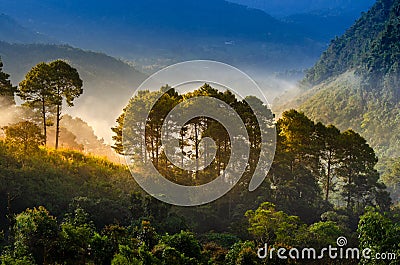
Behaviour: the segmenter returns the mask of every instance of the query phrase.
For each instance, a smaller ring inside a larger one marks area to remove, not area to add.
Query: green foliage
[[[18,149],[21,153],[21,155],[25,156],[35,153],[39,150],[39,146],[44,143],[44,136],[41,132],[40,127],[33,123],[28,121],[23,121],[25,122],[20,122],[12,125],[3,127],[4,132],[6,137],[5,141],[9,144]]]
[[[170,265],[174,264],[181,265],[190,265],[199,264],[194,261],[194,260],[187,257],[182,253],[181,253],[174,248],[166,245],[161,245],[155,247],[154,251],[157,258],[163,262],[160,264]]]
[[[263,244],[266,243],[271,245],[276,242],[292,245],[295,235],[298,230],[300,226],[300,219],[296,216],[290,216],[282,211],[275,211],[275,205],[269,202],[264,202],[258,207],[256,211],[250,210],[246,212],[246,216],[249,222],[249,231],[255,238],[259,242]]]
[[[340,130],[346,130],[350,128],[358,132],[369,141],[371,145],[380,156],[391,157],[399,157],[399,133],[400,101],[399,84],[400,70],[399,66],[400,50],[399,10],[400,0],[378,0],[368,12],[363,14],[359,20],[341,36],[332,41],[329,47],[322,55],[319,61],[308,72],[302,83],[308,87],[318,85],[301,100],[300,108],[313,119],[325,123],[334,123]]]
[[[118,221],[124,224],[129,223],[132,214],[129,209],[131,202],[131,193],[139,190],[128,170],[123,166],[113,164],[107,160],[85,155],[79,152],[67,150],[52,150],[40,149],[35,153],[30,154],[21,160],[16,152],[8,148],[0,141],[1,148],[0,155],[0,184],[1,212],[9,214],[20,212],[29,207],[36,207],[40,205],[44,205],[57,216],[61,216],[68,210],[70,203],[73,209],[80,206],[90,213],[98,227]],[[7,196],[10,200],[7,207]]]
[[[18,96],[27,102],[24,103],[31,108],[40,110],[43,123],[43,130],[45,138],[45,144],[47,136],[46,129],[48,118],[48,113],[52,113],[52,107],[55,107],[56,131],[55,148],[58,149],[58,141],[60,128],[61,112],[61,108],[64,100],[68,106],[73,106],[73,101],[83,93],[82,86],[83,84],[76,69],[72,67],[67,63],[61,60],[57,60],[47,64],[43,62],[38,64],[28,72],[24,80],[19,83]]]
[[[314,246],[322,246],[335,245],[338,237],[343,236],[343,231],[336,223],[332,221],[328,221],[324,222],[320,221],[309,226],[308,231],[309,229],[310,235],[310,241],[314,241]]]
[[[55,93],[54,104],[56,107],[56,131],[55,148],[58,149],[60,129],[61,110],[64,100],[69,107],[73,106],[73,101],[80,96],[83,92],[82,85],[83,87],[83,82],[80,77],[76,69],[72,67],[67,63],[61,60],[57,60],[50,63],[49,64],[52,74],[51,79],[52,87]]]
[[[55,254],[57,250],[58,230],[56,219],[52,216],[49,213],[44,207],[38,207],[40,208],[28,209],[24,212],[16,216],[13,232],[14,232],[14,255],[17,257],[22,258],[26,256],[32,255],[35,261],[40,264],[46,264],[54,260]]]
[[[398,258],[400,254],[400,228],[399,223],[394,222],[387,216],[381,213],[376,209],[372,208],[368,208],[366,212],[361,216],[357,231],[359,235],[360,243],[360,249],[371,248],[371,257],[375,257],[375,254],[380,253],[394,253]],[[387,262],[374,259],[366,260],[366,259],[361,260],[362,264],[397,264],[397,260],[387,260]]]
[[[201,138],[212,137],[216,144],[215,159],[203,170],[190,171],[181,169],[175,166],[167,159],[164,148],[161,144],[161,129],[167,114],[178,104],[184,102],[184,100],[202,96],[214,97],[223,101],[236,110],[246,126],[251,142],[251,156],[250,171],[254,171],[258,158],[261,141],[260,131],[256,117],[248,104],[244,100],[239,101],[232,92],[228,91],[221,92],[215,89],[208,84],[205,84],[198,89],[190,93],[180,95],[175,89],[168,86],[161,87],[159,91],[140,91],[133,97],[117,120],[118,125],[111,130],[115,133],[113,138],[115,142],[113,147],[119,155],[124,152],[131,157],[133,169],[140,174],[146,174],[146,161],[152,161],[154,165],[161,174],[170,180],[183,185],[200,185],[215,179],[228,164],[231,148],[230,139],[225,129],[216,121],[207,117],[200,117],[191,120],[180,129],[180,137],[179,141],[180,151],[174,154],[175,158],[182,166],[193,158],[197,158],[196,169],[203,164],[207,164],[207,157],[206,146],[202,149],[200,145]],[[269,108],[258,99],[251,97],[245,100],[252,101],[263,120],[264,127],[273,130],[273,115]],[[122,140],[122,131],[124,127],[124,144]],[[170,124],[170,129],[175,128],[176,124]]]
[[[209,242],[203,245],[203,247],[202,256],[203,254],[203,259],[207,259],[208,260],[208,264],[216,264],[220,265],[225,264],[225,258],[228,251],[227,249],[213,242]]]
[[[332,123],[341,130],[346,130],[350,128],[359,133],[368,141],[380,157],[395,157],[400,156],[398,145],[399,141],[398,137],[400,130],[398,119],[400,116],[400,103],[399,98],[396,94],[398,90],[398,85],[386,85],[382,88],[375,86],[376,89],[364,89],[361,78],[355,76],[354,72],[346,72],[346,73],[313,89],[313,93],[306,97],[299,107],[303,111],[313,120],[327,124]]]
[[[324,222],[330,223],[331,222],[335,223],[342,231],[348,234],[350,231],[350,229],[349,216],[336,211],[327,211],[321,215],[321,220]]]
[[[55,96],[55,92],[52,88],[51,83],[51,69],[49,65],[43,62],[41,62],[31,69],[26,75],[24,80],[20,82],[19,87],[17,94],[21,99],[26,101],[25,105],[37,110],[41,112],[43,134],[44,134],[46,140],[47,135],[46,128],[49,124],[47,118],[50,112],[49,108],[53,106],[56,99]]]
[[[338,171],[338,177],[344,179],[342,192],[345,199],[347,208],[357,207],[356,211],[360,211],[367,205],[380,200],[375,200],[376,195],[378,195],[380,189],[385,188],[380,186],[378,182],[379,176],[378,172],[374,168],[377,162],[377,158],[373,150],[359,134],[351,130],[349,130],[342,133],[341,138],[342,136],[341,143],[343,144],[341,165]]]
[[[115,143],[113,147],[119,153],[124,152],[132,158],[132,169],[136,174],[145,175],[149,173],[145,166],[150,161],[165,178],[176,183],[184,185],[199,185],[209,182],[217,177],[228,164],[231,150],[230,138],[223,126],[213,119],[206,117],[201,117],[191,120],[180,129],[179,149],[174,155],[176,160],[181,166],[198,157],[197,168],[207,163],[208,153],[205,146],[200,146],[201,139],[205,137],[212,137],[216,143],[215,152],[215,159],[206,167],[202,170],[191,171],[182,169],[172,164],[166,156],[161,141],[161,128],[166,115],[173,107],[187,99],[202,96],[213,97],[223,101],[236,110],[246,126],[251,143],[249,168],[241,179],[239,184],[232,190],[230,196],[209,206],[200,207],[196,209],[175,209],[196,231],[207,232],[207,230],[224,231],[234,219],[242,221],[247,203],[261,202],[263,196],[268,188],[251,193],[245,188],[248,184],[259,159],[261,141],[260,130],[274,130],[272,113],[262,101],[254,97],[247,98],[254,106],[262,121],[262,128],[259,127],[256,117],[248,104],[244,100],[240,101],[229,91],[222,92],[215,89],[208,84],[205,84],[193,92],[180,95],[172,88],[168,86],[163,87],[158,91],[138,91],[137,95],[131,99],[121,115],[117,119],[117,126],[113,128]],[[170,223],[168,230],[175,226],[175,233],[183,228],[179,223],[179,218],[173,218],[167,214],[165,223]],[[122,128],[124,127],[125,147],[123,151],[122,134]],[[168,124],[173,128],[177,127],[173,124]],[[207,223],[206,228],[201,224]],[[153,108],[149,108],[154,104]]]
[[[326,177],[321,169],[326,165],[322,160],[322,152],[323,148],[322,141],[323,137],[317,133],[317,126],[303,113],[294,110],[290,110],[283,113],[281,118],[277,122],[277,146],[273,164],[269,173],[269,177],[273,187],[272,191],[273,195],[270,201],[275,203],[278,207],[288,213],[299,216],[305,221],[310,223],[316,221],[324,210],[331,207],[328,201],[324,201],[322,197],[322,190],[319,181],[323,182]]]
[[[20,258],[16,257],[8,252],[7,252],[0,255],[0,259],[1,265],[32,265],[36,264],[33,259],[32,257],[27,255]]]
[[[246,265],[259,264],[260,260],[257,256],[255,243],[251,241],[245,241],[243,242],[239,242],[234,244],[227,254],[225,260],[225,264],[230,265]]]
[[[329,203],[333,202],[339,207],[345,206],[350,211],[359,213],[363,211],[364,207],[370,205],[377,205],[387,210],[390,204],[390,199],[384,185],[379,182],[379,175],[375,168],[377,158],[374,151],[369,145],[364,138],[352,130],[341,132],[335,127],[331,125],[327,127],[320,123],[316,124],[309,119],[305,115],[294,110],[290,110],[283,113],[277,123],[278,135],[277,150],[271,172],[277,198],[272,202],[279,202],[284,198],[291,198],[291,206],[299,207],[302,200],[308,200],[307,205],[318,203],[321,210],[329,211]],[[303,211],[293,212],[308,222],[309,213],[304,214],[304,210],[311,210],[306,206]],[[325,202],[321,201],[319,195],[323,187],[325,191]],[[292,213],[287,203],[278,206]],[[329,200],[333,197],[340,198],[340,200]],[[323,213],[319,212],[318,217]]]
[[[382,159],[378,165],[378,171],[382,174],[380,178],[385,185],[387,186],[388,190],[390,193],[392,200],[397,202],[400,201],[400,157],[398,158],[394,158],[383,160]]]
[[[65,219],[60,226],[61,229],[60,234],[60,241],[59,246],[61,251],[58,254],[62,261],[66,262],[66,264],[81,264],[85,262],[88,258],[91,253],[91,247],[92,239],[97,237],[95,237],[95,231],[93,223],[89,221],[88,215],[83,209],[79,208],[75,210],[73,215],[67,215]]]
[[[329,78],[337,76],[349,70],[357,69],[361,70],[366,69],[368,74],[376,75],[382,72],[389,72],[395,62],[398,51],[396,39],[399,36],[396,31],[398,23],[396,17],[398,10],[399,1],[395,0],[378,0],[370,10],[362,15],[361,18],[340,37],[336,37],[331,43],[327,50],[322,54],[318,62],[307,73],[303,83],[314,85],[321,83]],[[386,61],[386,64],[381,63]]]
[[[139,241],[140,242],[144,245],[151,249],[157,244],[159,237],[158,239],[158,235],[155,230],[151,225],[149,221],[145,220],[142,220],[141,225],[137,232],[137,234],[136,236]]]
[[[201,241],[206,242],[211,242],[215,243],[220,246],[227,249],[231,247],[234,243],[237,243],[241,239],[236,235],[228,233],[218,233],[212,232],[210,233],[204,234]]]
[[[192,208],[175,207],[161,203],[152,197],[143,195],[126,167],[76,151],[47,149],[36,145],[36,151],[21,158],[13,148],[0,140],[0,191],[1,223],[5,228],[12,223],[13,234],[7,236],[1,259],[9,263],[26,260],[38,263],[83,264],[212,264],[257,264],[261,262],[256,256],[257,245],[264,242],[276,246],[310,246],[323,247],[334,242],[339,234],[354,232],[353,226],[347,224],[355,222],[366,206],[373,205],[388,210],[389,200],[374,168],[377,161],[374,151],[360,135],[351,130],[342,132],[335,127],[314,122],[303,113],[292,110],[285,112],[277,122],[277,146],[275,159],[270,172],[260,189],[251,194],[241,190],[248,187],[249,177],[257,162],[260,145],[260,131],[267,128],[257,125],[254,114],[246,103],[239,101],[229,92],[219,92],[206,84],[192,94],[180,95],[172,89],[163,95],[146,124],[139,124],[135,117],[123,120],[132,124],[130,137],[146,138],[146,146],[132,146],[132,151],[145,153],[169,178],[197,185],[210,180],[215,173],[224,168],[230,143],[225,130],[215,121],[201,117],[190,121],[182,132],[182,154],[188,157],[196,155],[196,144],[203,136],[215,137],[219,152],[216,159],[210,167],[195,177],[172,167],[166,159],[161,147],[159,130],[166,113],[184,97],[207,95],[222,99],[238,111],[245,122],[251,141],[251,149],[249,169],[235,188],[223,198],[210,204]],[[165,92],[170,87],[164,87],[158,92],[141,91],[127,106],[140,112],[156,94]],[[272,124],[272,114],[257,98],[250,98],[260,112],[267,127]],[[118,138],[122,129],[121,121],[113,130],[117,133],[116,150],[123,140]],[[24,209],[44,205],[57,217],[65,216],[60,224],[43,206],[33,210]],[[147,174],[138,161],[135,174]],[[139,134],[136,126],[149,129],[145,135]],[[250,233],[256,241],[238,241],[249,239]],[[247,220],[249,235],[244,229]],[[195,233],[202,233],[199,242]],[[20,211],[15,220],[11,217]],[[192,147],[193,153],[185,152]],[[261,205],[255,210],[254,204]]]
[[[198,261],[202,260],[201,259],[201,248],[199,243],[191,232],[181,231],[180,233],[172,235],[171,236],[167,235],[162,238],[162,242],[167,245],[173,248],[184,255],[184,256],[189,258],[193,258]]]
[[[132,249],[127,246],[120,246],[118,255],[117,253],[111,262],[112,265],[140,265],[142,264],[136,257],[135,259],[134,253],[135,253]]]

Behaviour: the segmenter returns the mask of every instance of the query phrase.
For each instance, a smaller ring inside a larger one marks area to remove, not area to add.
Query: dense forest
[[[356,69],[366,78],[373,76],[380,78],[387,74],[394,75],[399,75],[399,70],[397,66],[399,47],[398,19],[400,2],[396,0],[378,0],[370,10],[362,15],[360,19],[341,36],[334,39],[326,51],[321,55],[320,59],[307,73],[304,82],[306,84],[316,85],[328,79],[339,75],[349,70]],[[365,85],[372,88],[375,84],[365,81]]]
[[[190,120],[181,130],[181,161],[202,155],[198,144],[203,137],[212,137],[216,144],[215,158],[209,166],[194,172],[177,169],[167,160],[161,142],[161,127],[169,110],[186,99],[202,96],[213,97],[224,102],[237,112],[245,125],[249,137],[250,153],[248,167],[237,185],[227,194],[214,202],[194,207],[178,207],[159,201],[142,191],[130,174],[146,174],[142,161],[136,158],[129,171],[127,166],[62,147],[61,143],[63,112],[81,93],[81,81],[76,70],[62,60],[48,63],[41,63],[32,68],[18,87],[12,85],[7,74],[0,71],[1,108],[11,114],[16,113],[20,119],[14,122],[11,115],[8,124],[2,128],[3,134],[0,144],[0,259],[1,265],[16,264],[271,264],[321,264],[321,260],[281,260],[275,255],[268,259],[259,259],[257,249],[265,244],[274,247],[300,248],[311,247],[318,249],[337,244],[337,238],[345,236],[350,247],[370,248],[373,253],[389,253],[400,254],[398,204],[393,204],[376,168],[378,160],[374,151],[360,134],[352,130],[341,131],[334,126],[314,122],[303,113],[293,109],[285,111],[278,120],[261,100],[251,97],[241,100],[229,91],[220,91],[206,84],[192,92],[181,94],[166,85],[158,91],[140,91],[129,103],[113,128],[116,152],[135,159],[137,153],[143,153],[166,178],[185,185],[199,185],[210,181],[224,169],[229,158],[231,142],[225,129],[213,119],[201,117]],[[257,190],[249,192],[247,188],[254,168],[260,158],[260,133],[267,128],[276,130],[277,137],[275,158],[265,180]],[[137,124],[134,116],[126,114],[139,112],[155,97],[159,97],[144,124]],[[126,121],[130,123],[128,137],[144,139],[145,145],[124,147],[123,130]],[[382,264],[374,260],[353,259],[336,261],[325,257],[323,264]],[[394,163],[392,170],[384,176],[388,179],[396,178],[399,164]],[[249,102],[263,115],[263,124],[258,123]],[[19,107],[15,104],[15,94],[25,102]],[[146,128],[146,134],[138,134],[139,128]],[[49,127],[60,133],[49,134]],[[126,150],[134,150],[132,154],[125,154]],[[71,117],[65,116],[66,121],[72,122]]]
[[[328,48],[321,56],[318,62],[307,72],[306,76],[302,82],[303,93],[289,104],[302,111],[313,120],[325,123],[334,123],[339,129],[344,130],[351,128],[361,134],[371,145],[375,150],[380,158],[394,158],[400,156],[399,142],[400,129],[399,125],[400,109],[400,91],[398,82],[400,74],[398,65],[400,36],[399,28],[400,2],[396,0],[379,0],[368,12],[364,13],[358,21],[341,36],[334,39]]]

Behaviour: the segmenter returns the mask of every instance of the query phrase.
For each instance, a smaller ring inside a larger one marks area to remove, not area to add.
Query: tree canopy
[[[47,139],[47,128],[51,123],[48,117],[54,115],[56,122],[55,147],[57,150],[60,129],[61,111],[62,104],[64,99],[68,106],[73,106],[73,101],[83,93],[82,86],[83,84],[76,69],[72,67],[67,63],[61,60],[57,60],[50,63],[40,63],[33,67],[26,75],[24,80],[20,82],[17,94],[21,99],[25,100],[25,104],[33,109],[41,111],[43,133],[45,137],[45,144]]]
[[[16,92],[16,87],[12,85],[10,80],[9,79],[10,75],[4,72],[3,71],[3,64],[0,57],[0,95],[1,99],[0,106],[2,108],[15,104],[15,101],[14,96]]]

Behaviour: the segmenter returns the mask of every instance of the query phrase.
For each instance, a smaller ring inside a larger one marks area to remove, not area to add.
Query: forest
[[[40,63],[32,68],[18,87],[11,84],[8,74],[0,71],[1,108],[8,117],[8,125],[3,126],[0,147],[0,261],[2,265],[15,264],[230,264],[366,264],[397,264],[396,260],[354,259],[344,260],[280,259],[275,255],[268,259],[259,259],[257,249],[265,245],[275,248],[321,248],[337,244],[337,238],[345,236],[349,247],[370,248],[373,253],[387,253],[400,254],[400,210],[398,200],[392,200],[390,196],[398,192],[396,178],[400,172],[399,161],[386,160],[384,172],[380,176],[377,156],[366,140],[354,130],[340,130],[333,125],[313,121],[302,112],[292,109],[283,112],[278,119],[259,98],[238,99],[230,90],[220,91],[206,83],[194,91],[182,94],[167,85],[156,91],[141,91],[131,99],[112,129],[114,136],[114,151],[135,161],[129,166],[84,152],[81,148],[65,147],[61,141],[63,112],[67,106],[72,108],[74,100],[84,93],[79,73],[66,62],[58,60],[48,63]],[[201,206],[189,207],[174,206],[157,200],[143,191],[130,174],[147,174],[142,159],[148,159],[165,178],[182,185],[195,186],[210,182],[227,166],[232,144],[226,130],[217,121],[207,117],[199,117],[191,120],[180,129],[180,150],[178,159],[183,163],[193,157],[199,158],[199,165],[208,159],[199,144],[203,137],[212,137],[215,142],[215,156],[213,161],[201,170],[198,164],[194,172],[177,168],[167,159],[161,141],[161,128],[169,111],[183,101],[200,96],[212,97],[223,101],[237,112],[249,136],[250,156],[245,172],[233,189],[220,199]],[[251,192],[247,188],[260,156],[261,130],[276,130],[276,147],[274,160],[265,180],[259,188]],[[159,98],[144,123],[127,113],[140,113],[152,98]],[[249,102],[262,114],[263,124],[259,124]],[[124,149],[123,133],[131,139],[132,146]],[[24,100],[22,105],[15,104],[15,95]],[[123,132],[127,122],[131,130]],[[144,127],[146,134],[138,133]],[[48,135],[49,128],[55,131]]]
[[[400,94],[399,83],[400,73],[399,68],[400,34],[399,30],[400,0],[378,0],[369,11],[364,13],[343,35],[332,40],[329,46],[312,68],[308,69],[304,78],[301,82],[301,87],[303,91],[299,97],[293,100],[291,106],[302,111],[315,122],[332,123],[341,130],[351,128],[361,134],[375,150],[381,162],[395,158],[400,157],[399,140]]]

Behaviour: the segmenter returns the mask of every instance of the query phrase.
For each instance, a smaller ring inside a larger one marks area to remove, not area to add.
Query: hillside
[[[23,25],[35,31],[43,32],[56,39],[80,48],[104,52],[111,55],[133,61],[140,65],[157,69],[175,62],[192,59],[213,59],[240,66],[256,66],[275,71],[309,67],[322,50],[327,40],[320,42],[302,32],[298,28],[274,18],[263,11],[221,0],[208,0],[204,1],[186,0],[114,1],[69,1],[61,4],[56,1],[23,0],[15,3],[5,0],[0,0],[0,10],[15,18]],[[282,57],[286,58],[283,62]]]
[[[354,73],[354,71],[349,71],[328,82],[316,87],[311,91],[310,96],[305,98],[300,101],[300,109],[310,116],[314,120],[335,124],[338,128],[345,129],[351,128],[364,136],[380,156],[396,157],[400,156],[400,128],[399,124],[400,114],[400,104],[399,99],[395,100],[388,90],[376,90],[370,91],[366,90],[361,78]]]
[[[400,0],[380,0],[366,13],[342,36],[333,40],[328,48],[322,55],[318,62],[307,72],[306,77],[302,82],[303,94],[289,104],[298,107],[315,120],[327,123],[333,123],[341,129],[352,128],[362,134],[371,144],[380,156],[400,157],[400,90],[398,82],[400,74],[398,63],[400,54],[400,35],[398,18],[400,14]]]
[[[6,222],[6,213],[10,214],[24,210],[28,207],[43,205],[58,216],[63,215],[74,203],[86,208],[94,218],[98,226],[117,221],[125,224],[132,214],[129,210],[129,203],[131,194],[140,190],[126,168],[112,163],[106,160],[88,156],[76,151],[63,150],[41,149],[30,153],[28,158],[20,155],[16,147],[11,147],[0,140],[0,213],[0,230],[4,229]]]
[[[119,114],[131,96],[134,90],[146,77],[146,76],[127,64],[119,60],[101,53],[86,51],[65,45],[25,44],[11,44],[0,41],[0,56],[4,65],[4,71],[10,74],[12,83],[16,85],[23,79],[25,74],[36,64],[43,61],[47,62],[58,59],[66,59],[73,67],[77,69],[84,83],[84,92],[82,96],[75,101],[74,107],[65,110],[72,115],[80,117],[91,124],[99,137],[103,137],[107,141],[111,141],[111,133],[110,129],[114,124],[115,119]]]
[[[342,36],[332,40],[330,45],[327,50],[323,53],[319,60],[307,73],[304,83],[312,85],[316,85],[330,78],[340,75],[348,70],[355,69],[365,78],[372,76],[381,80],[385,74],[398,74],[399,70],[396,62],[398,58],[400,45],[399,41],[400,35],[398,18],[400,14],[400,2],[396,0],[380,0],[366,13],[350,28]],[[365,83],[366,86],[373,85],[370,83]]]
[[[305,0],[301,1],[291,0],[229,0],[229,1],[245,5],[252,8],[260,9],[284,22],[288,24],[294,29],[311,39],[320,41],[325,43],[329,43],[330,39],[341,35],[359,18],[361,13],[367,11],[375,2],[375,0],[343,0],[329,1],[323,0],[319,1],[315,0]]]

